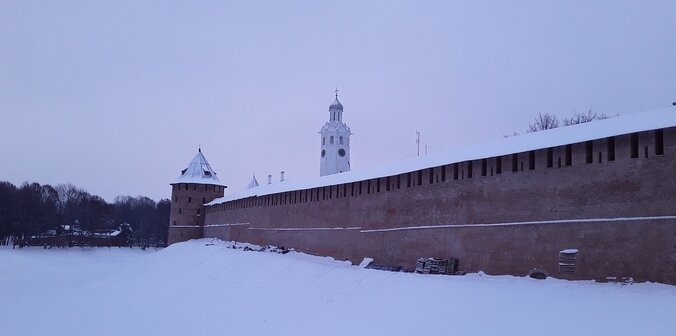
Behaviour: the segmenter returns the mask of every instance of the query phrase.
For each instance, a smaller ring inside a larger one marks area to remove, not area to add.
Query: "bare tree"
[[[589,122],[596,120],[606,119],[609,117],[604,114],[594,112],[590,109],[587,113],[579,113],[575,112],[571,118],[567,118],[563,120],[564,126],[576,125],[579,124]]]
[[[558,118],[554,115],[547,113],[543,114],[539,113],[535,120],[533,124],[529,125],[528,133],[529,133],[556,128],[559,126]]]

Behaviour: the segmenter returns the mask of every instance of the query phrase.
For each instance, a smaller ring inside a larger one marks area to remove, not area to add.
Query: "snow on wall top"
[[[273,194],[282,192],[307,189],[354,182],[400,174],[465,161],[499,156],[576,143],[613,136],[676,126],[676,105],[666,108],[636,113],[570,126],[563,127],[505,138],[499,140],[431,154],[402,161],[371,168],[330,175],[305,181],[280,183],[268,185],[233,193],[214,200],[206,205],[213,205],[245,198]]]
[[[217,177],[217,173],[213,170],[201,151],[201,148],[190,163],[187,168],[182,171],[180,176],[173,182],[170,184],[184,183],[207,184],[224,186]]]

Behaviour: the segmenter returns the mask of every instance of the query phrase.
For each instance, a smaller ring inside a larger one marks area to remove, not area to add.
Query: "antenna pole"
[[[417,152],[417,156],[421,155],[420,154],[420,131],[416,130],[416,136]]]

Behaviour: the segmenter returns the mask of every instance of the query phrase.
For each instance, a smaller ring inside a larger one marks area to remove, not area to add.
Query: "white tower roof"
[[[259,186],[259,184],[255,176],[256,175],[253,175],[252,179],[247,186],[247,190],[248,189],[254,188]]]
[[[198,152],[186,169],[182,170],[180,176],[171,184],[181,183],[185,183],[208,184],[224,186],[217,177],[217,173],[213,170],[199,148]]]

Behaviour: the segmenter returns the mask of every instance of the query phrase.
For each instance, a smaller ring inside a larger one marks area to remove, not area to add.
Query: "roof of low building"
[[[281,183],[268,185],[233,193],[214,200],[206,205],[220,204],[224,202],[256,196],[260,196],[295,190],[301,190],[360,181],[382,177],[393,176],[404,173],[460,162],[500,156],[577,143],[619,135],[665,128],[676,127],[676,105],[665,108],[623,115],[581,124],[557,128],[503,138],[499,140],[431,154],[380,166],[361,170],[357,170],[329,175],[305,181]]]

